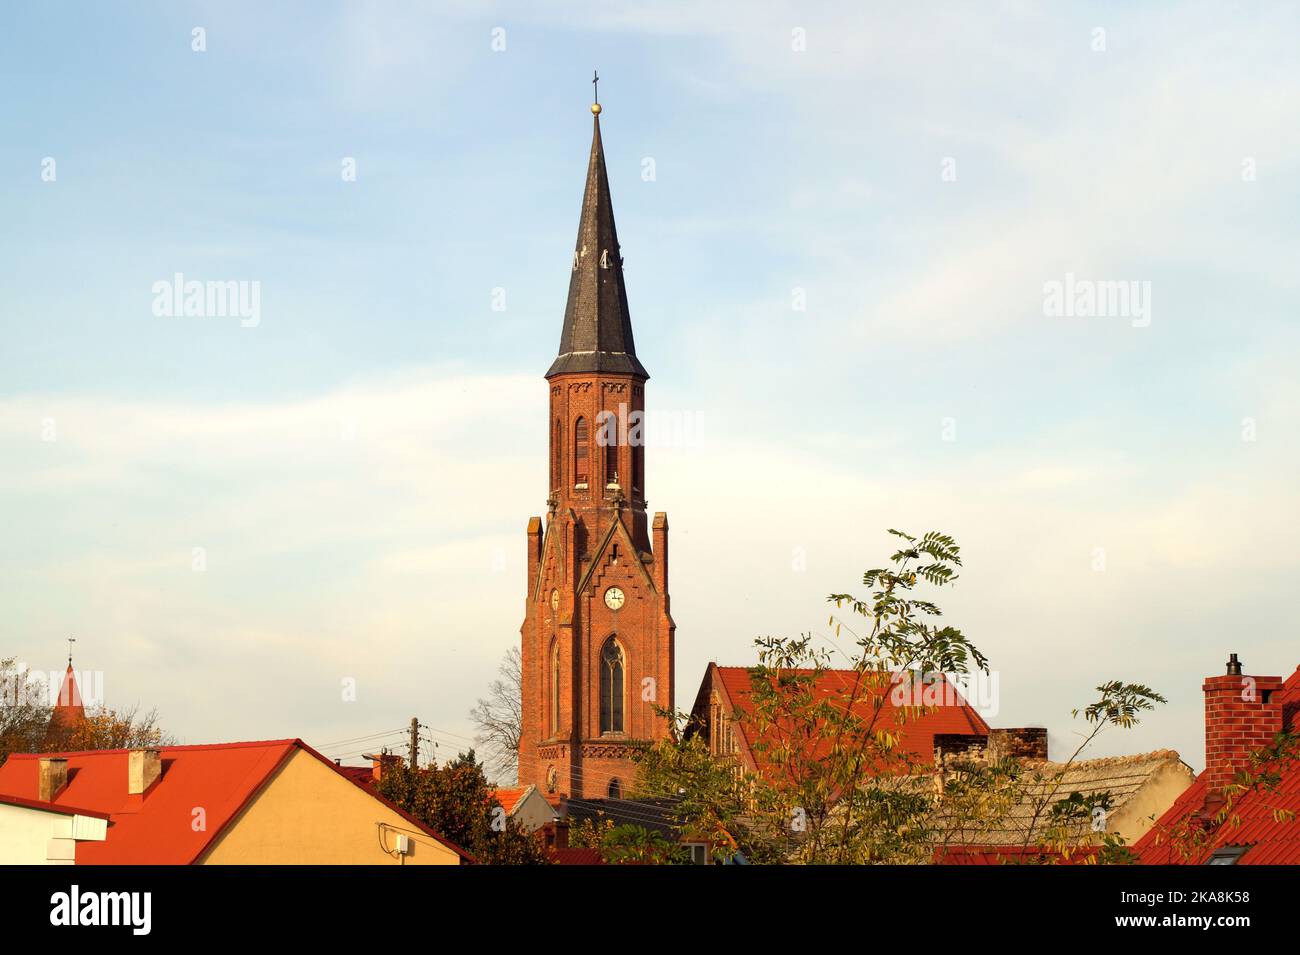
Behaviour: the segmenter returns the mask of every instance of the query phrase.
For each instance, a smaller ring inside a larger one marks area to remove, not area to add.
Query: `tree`
[[[630,823],[616,824],[611,818],[583,818],[571,824],[569,831],[569,845],[574,848],[596,848],[604,861],[610,864],[691,864],[690,852],[683,846],[670,840],[658,830]]]
[[[609,864],[689,864],[689,852],[679,844],[668,840],[661,832],[632,824],[621,824],[606,833],[599,846],[602,857]]]
[[[64,752],[85,750],[158,747],[174,744],[174,739],[159,727],[156,709],[140,713],[137,707],[119,711],[100,704],[86,708],[83,719],[69,726],[52,722],[54,708],[50,705],[48,687],[44,680],[18,668],[13,658],[0,660],[0,764],[13,752]]]
[[[518,774],[518,754],[522,725],[522,669],[520,648],[513,646],[506,653],[498,669],[499,676],[490,684],[487,698],[480,698],[470,714],[476,728],[475,742],[487,750],[486,765],[495,778],[514,783]]]
[[[87,710],[83,719],[78,723],[61,731],[55,731],[46,747],[48,751],[75,751],[79,750],[156,748],[174,744],[175,740],[158,726],[157,710],[140,713],[136,706],[120,711],[101,705]]]
[[[1067,764],[1044,775],[1010,759],[969,759],[945,766],[940,774],[930,757],[918,757],[902,744],[909,724],[942,704],[948,676],[988,670],[988,659],[956,628],[939,622],[942,612],[934,602],[917,594],[918,585],[945,587],[957,581],[961,550],[952,538],[936,531],[917,537],[891,529],[902,542],[886,567],[870,569],[862,577],[870,596],[833,593],[828,600],[852,616],[832,615],[829,622],[849,667],[831,674],[829,651],[815,646],[812,635],[760,638],[747,710],[737,710],[759,769],[754,773],[730,759],[715,757],[680,713],[674,724],[683,731],[649,749],[638,766],[638,787],[647,794],[676,794],[687,828],[712,838],[717,856],[743,852],[751,862],[784,861],[811,863],[925,863],[949,845],[974,844],[1015,806],[1034,805],[1024,844],[1040,847],[1045,857],[1066,858],[1078,843],[1119,850],[1114,837],[1079,836],[1079,823],[1108,806],[1109,793],[1089,797],[1061,792],[1068,767],[1105,726],[1129,727],[1161,697],[1145,686],[1114,681],[1101,687],[1101,698],[1082,712],[1094,728]]]
[[[377,785],[380,794],[449,840],[467,850],[478,862],[486,864],[547,864],[549,860],[537,838],[506,816],[471,749],[443,767],[434,766],[413,770],[407,766],[392,768],[383,773]]]
[[[639,756],[633,792],[635,798],[669,798],[674,800],[677,814],[691,834],[714,845],[713,855],[724,860],[740,853],[753,863],[781,862],[786,853],[787,839],[782,827],[769,825],[751,812],[751,794],[756,781],[738,770],[732,762],[714,757],[702,734],[685,732],[690,720],[685,714],[672,714],[675,718],[675,730],[668,738],[658,741]]]
[[[4,762],[11,752],[35,752],[43,750],[52,711],[49,705],[46,685],[40,680],[28,680],[26,673],[19,670],[13,657],[0,660],[0,765]]]

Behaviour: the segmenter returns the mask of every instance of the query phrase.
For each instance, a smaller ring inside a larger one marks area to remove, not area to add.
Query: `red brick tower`
[[[546,375],[549,388],[549,498],[546,524],[536,517],[528,521],[526,617],[522,627],[522,726],[519,779],[522,784],[535,783],[547,794],[591,798],[627,795],[635,774],[632,757],[640,747],[667,734],[669,722],[655,711],[673,708],[674,624],[669,613],[666,514],[647,520],[643,419],[647,373],[636,356],[603,151],[597,103],[589,164],[559,352]]]

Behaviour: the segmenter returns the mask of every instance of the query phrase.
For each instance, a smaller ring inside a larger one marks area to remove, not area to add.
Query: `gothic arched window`
[[[588,424],[585,418],[579,417],[575,423],[574,436],[574,476],[573,480],[575,484],[586,484],[588,479],[588,447],[589,441]]]
[[[610,637],[605,643],[600,656],[600,733],[620,733],[624,731],[624,654],[614,637]]]
[[[621,783],[616,777],[609,782],[607,789],[607,797],[613,799],[621,799]]]
[[[632,487],[637,490],[643,489],[643,447],[639,444],[633,444],[631,448],[632,472]]]
[[[606,446],[605,453],[605,481],[606,485],[616,484],[618,481],[618,446],[616,438],[615,441]]]
[[[550,735],[554,738],[558,733],[558,717],[560,706],[560,667],[558,642],[552,641],[550,658],[550,704],[549,723]]]
[[[553,490],[559,489],[561,482],[562,430],[561,420],[557,418],[554,427],[554,434],[552,444],[552,467],[551,486]]]

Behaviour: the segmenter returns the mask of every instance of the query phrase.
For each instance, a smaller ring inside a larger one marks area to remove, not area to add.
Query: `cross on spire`
[[[599,82],[598,72],[594,70],[593,73],[593,91],[594,103],[598,105],[599,104],[598,91],[598,80]]]
[[[76,638],[71,636],[67,638],[69,645],[68,663],[70,667],[72,664],[72,653],[73,649],[72,644],[76,642]]]

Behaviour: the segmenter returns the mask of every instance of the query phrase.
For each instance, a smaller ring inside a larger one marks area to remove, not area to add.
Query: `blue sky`
[[[824,594],[849,587],[887,551],[886,526],[947,529],[964,544],[968,571],[945,605],[1001,673],[1001,724],[1048,724],[1056,753],[1073,739],[1069,710],[1110,677],[1148,681],[1172,699],[1141,731],[1102,739],[1097,754],[1172,746],[1200,766],[1200,681],[1236,649],[1251,671],[1287,674],[1300,660],[1282,599],[1296,575],[1297,221],[1300,175],[1295,12],[1282,5],[1095,4],[1063,11],[1043,5],[629,4],[250,3],[7,4],[0,34],[0,324],[0,475],[5,533],[0,536],[0,652],[48,670],[73,631],[82,665],[103,671],[110,703],[158,705],[167,726],[188,742],[297,735],[319,744],[396,728],[418,713],[451,749],[470,732],[466,714],[522,620],[523,525],[545,506],[544,373],[558,339],[589,138],[590,70],[600,68],[604,137],[640,355],[651,372],[650,406],[708,421],[708,439],[648,451],[651,506],[671,515],[679,706],[689,704],[707,661],[747,663],[756,635],[825,629]],[[261,320],[155,317],[150,287],[179,271],[191,278],[261,282]],[[1151,283],[1151,322],[1045,316],[1042,286],[1066,276]],[[358,679],[357,703],[339,703],[340,678]],[[356,182],[341,180],[343,158],[356,158]],[[192,28],[206,30],[206,52],[191,50]]]

